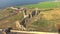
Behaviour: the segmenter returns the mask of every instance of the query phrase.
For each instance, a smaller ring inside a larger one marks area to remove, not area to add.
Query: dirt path
[[[45,32],[41,32],[29,31],[21,31],[15,30],[11,30],[11,33],[8,34],[57,34],[59,33],[55,33]],[[2,33],[2,29],[0,29],[0,33]]]
[[[45,32],[41,32],[29,31],[23,31],[11,30],[11,32],[15,33],[14,32],[20,33],[24,34],[22,33],[27,34],[57,34],[59,33],[55,33]]]

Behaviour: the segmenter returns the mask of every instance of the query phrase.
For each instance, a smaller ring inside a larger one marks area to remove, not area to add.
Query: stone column
[[[30,12],[30,18],[32,18],[32,14]]]
[[[23,14],[25,19],[25,14],[23,9]]]
[[[24,18],[28,17],[27,10],[26,13],[24,9],[23,12]]]
[[[31,18],[30,13],[28,17]]]
[[[16,26],[17,29],[21,29],[21,25],[20,25],[19,21],[17,21],[15,22]]]
[[[37,10],[37,16],[40,12],[40,10]]]
[[[23,9],[24,14],[27,15],[27,10],[25,9]]]
[[[38,12],[38,8],[35,8],[36,12],[36,16]]]

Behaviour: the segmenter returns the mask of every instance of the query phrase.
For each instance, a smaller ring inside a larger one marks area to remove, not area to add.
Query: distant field
[[[28,6],[25,7],[32,8],[60,8],[60,2],[41,2],[37,4],[26,5]]]

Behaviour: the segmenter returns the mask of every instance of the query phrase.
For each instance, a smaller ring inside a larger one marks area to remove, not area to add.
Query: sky
[[[21,6],[22,5],[33,4],[45,1],[53,1],[51,0],[0,0],[0,8],[5,7],[12,6],[16,6],[20,5]]]

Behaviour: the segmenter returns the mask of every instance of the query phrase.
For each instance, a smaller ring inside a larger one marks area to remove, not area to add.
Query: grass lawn
[[[56,8],[60,7],[60,2],[40,2],[40,3],[32,5],[27,5],[27,7],[32,8],[30,7],[35,8]]]

